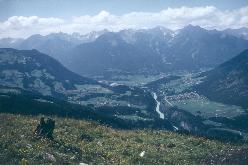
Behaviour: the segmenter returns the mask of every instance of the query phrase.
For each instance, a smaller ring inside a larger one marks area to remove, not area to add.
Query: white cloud
[[[47,34],[49,33],[58,31],[60,25],[64,25],[64,20],[56,18],[40,18],[36,16],[27,17],[19,16],[12,16],[14,17],[10,17],[8,20],[4,22],[0,22],[0,36],[1,38],[6,37],[27,37],[33,34],[37,34],[38,33],[43,34]]]
[[[233,28],[248,27],[248,6],[239,9],[233,10],[225,10],[223,11],[213,6],[207,6],[203,7],[188,7],[172,8],[168,8],[159,12],[134,12],[128,13],[121,15],[114,15],[106,11],[101,11],[99,14],[91,16],[92,15],[85,15],[72,18],[68,20],[57,18],[49,17],[51,18],[42,18],[35,16],[26,17],[22,16],[14,16],[3,22],[0,22],[0,38],[7,37],[27,37],[33,34],[37,34],[38,33],[44,35],[48,34],[52,32],[58,32],[60,31],[68,33],[78,32],[83,34],[94,30],[96,31],[98,30],[107,29],[111,31],[118,31],[122,29],[135,28],[135,29],[144,28],[151,28],[158,25],[167,27],[174,30],[180,28],[189,24],[198,25],[208,29],[212,29],[214,28],[218,29]]]

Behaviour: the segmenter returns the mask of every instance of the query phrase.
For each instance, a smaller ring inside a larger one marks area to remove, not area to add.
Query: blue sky
[[[69,33],[77,32],[83,34],[93,31],[97,31],[105,29],[112,31],[117,31],[125,29],[133,29],[152,28],[156,26],[163,26],[170,29],[175,30],[182,28],[188,24],[197,25],[207,29],[216,29],[221,30],[229,28],[235,28],[248,27],[248,0],[0,0],[0,38],[11,37],[18,37],[25,38],[31,35],[36,34],[46,35],[50,33],[62,32]]]
[[[184,6],[192,7],[199,6],[214,6],[220,9],[224,10],[228,10],[235,9],[248,5],[248,0],[0,0],[0,20],[4,20],[12,16],[16,15],[27,16],[31,16],[35,15],[41,17],[51,17],[68,18],[72,16],[78,16],[88,14],[92,15],[98,13],[103,10],[105,10],[113,14],[121,14],[135,11],[150,12],[154,12],[162,10],[170,7],[174,8]]]

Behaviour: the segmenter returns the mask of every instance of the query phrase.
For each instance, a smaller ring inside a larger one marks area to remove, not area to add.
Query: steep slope
[[[114,33],[106,33],[92,42],[86,44],[82,44],[73,49],[70,53],[69,60],[64,64],[73,71],[82,75],[87,74],[105,74],[110,71],[115,72],[144,73],[154,73],[172,71],[185,70],[189,71],[196,70],[203,68],[207,68],[214,67],[232,58],[234,54],[236,54],[248,48],[248,41],[243,39],[232,36],[216,30],[209,31],[197,26],[190,25],[175,32],[159,27],[153,29],[141,30],[126,30]],[[89,64],[90,61],[93,65]]]
[[[0,84],[3,86],[16,87],[40,93],[44,95],[57,96],[61,95],[67,90],[76,90],[76,85],[93,84],[98,84],[96,81],[86,78],[80,76],[68,70],[58,62],[52,58],[35,50],[18,50],[5,48],[1,48],[0,51]]]
[[[196,87],[198,91],[213,100],[223,102],[229,104],[240,105],[238,106],[248,107],[248,50],[245,50],[237,56],[226,62],[222,64],[218,67],[206,73],[205,74],[206,77],[201,84],[200,84]]]
[[[215,30],[209,30],[209,31],[198,26],[190,25],[182,29],[177,32],[178,34],[174,37],[170,43],[170,48],[166,54],[169,58],[168,60],[172,65],[171,67],[175,69],[190,70],[195,69],[215,67],[220,64],[230,59],[235,55],[248,48],[248,42],[245,40],[231,36]]]

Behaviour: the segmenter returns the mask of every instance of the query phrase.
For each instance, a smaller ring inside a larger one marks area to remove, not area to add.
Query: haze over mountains
[[[39,34],[30,36],[26,39],[22,39],[6,38],[0,40],[0,47],[3,48],[14,48],[18,49],[27,50],[36,49],[43,53],[48,54],[57,59],[64,59],[63,54],[77,45],[88,42],[91,42],[101,35],[106,32],[106,30],[102,30],[104,31],[94,32],[94,31],[85,35],[81,35],[78,33],[69,34],[63,33],[52,33],[46,36],[43,36]]]
[[[1,85],[0,92],[4,95],[10,91],[23,90],[42,95],[85,106],[100,115],[106,116],[125,123],[122,127],[144,127],[165,128],[171,130],[185,130],[193,133],[213,137],[216,132],[207,133],[207,131],[220,126],[203,123],[212,121],[211,117],[219,107],[219,102],[245,107],[247,92],[246,72],[247,64],[245,55],[234,57],[248,47],[248,41],[242,37],[215,30],[207,30],[197,26],[190,25],[178,31],[172,31],[163,27],[158,27],[151,29],[132,30],[132,29],[115,32],[104,31],[91,33],[87,35],[56,33],[45,36],[34,35],[26,39],[2,39],[0,43],[3,46],[21,49],[38,49],[36,50],[19,50],[8,48],[0,48]],[[201,103],[208,102],[208,98],[215,107],[210,117],[195,115],[194,108],[199,109]],[[245,131],[244,125],[240,126],[235,125],[236,119],[233,125],[221,125],[221,129],[236,129],[234,130],[224,130],[231,138],[244,138],[236,130],[240,128]],[[208,76],[204,79],[177,73],[183,71],[192,73],[215,67],[217,68],[204,74]],[[125,82],[129,80],[129,75],[140,75],[148,81],[128,86]],[[232,112],[230,116],[236,117],[244,113],[243,109]],[[197,101],[189,111],[186,107],[191,99]],[[90,78],[82,77],[83,74],[92,77],[102,76],[99,82]],[[219,137],[223,138],[221,130],[217,130]],[[149,77],[160,75],[159,77],[149,80]],[[162,113],[167,119],[160,119]],[[154,84],[146,87],[146,83]],[[193,89],[197,89],[189,93],[187,92]],[[222,109],[225,113],[230,111]]]
[[[228,34],[231,35],[241,38],[246,39],[248,39],[248,28],[244,27],[243,28],[237,29],[230,29],[230,28],[223,31],[223,32]]]
[[[153,29],[137,31],[128,30],[115,33],[106,33],[98,38],[96,41],[79,45],[70,52],[68,63],[64,64],[79,74],[87,74],[92,73],[99,74],[103,74],[102,71],[114,70],[135,73],[155,73],[179,70],[185,70],[190,71],[202,68],[210,68],[218,65],[231,58],[248,47],[248,41],[243,39],[234,37],[217,31],[208,31],[199,27],[195,27],[190,25],[178,31],[173,32],[167,29],[159,27]],[[88,65],[91,61],[95,65]]]
[[[72,71],[82,75],[104,75],[108,73],[118,72],[137,73],[153,73],[168,72],[178,70],[184,70],[188,71],[197,70],[203,68],[212,68],[230,59],[248,47],[248,41],[242,36],[244,29],[236,30],[229,29],[224,31],[208,30],[202,28],[198,26],[189,25],[182,29],[177,31],[172,31],[163,27],[157,27],[152,29],[134,30],[123,30],[119,32],[109,32],[107,31],[93,32],[86,35],[57,33],[44,36],[38,35],[34,35],[24,40],[2,39],[0,43],[0,47],[11,47],[19,49],[36,49],[53,57],[61,62]]]

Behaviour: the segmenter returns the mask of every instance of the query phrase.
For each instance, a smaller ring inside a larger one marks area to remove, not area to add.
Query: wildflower
[[[140,157],[144,157],[145,153],[145,151],[142,151],[139,155]]]

